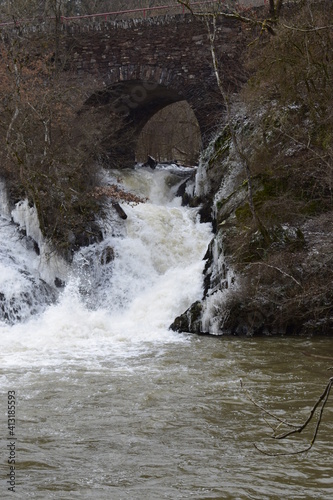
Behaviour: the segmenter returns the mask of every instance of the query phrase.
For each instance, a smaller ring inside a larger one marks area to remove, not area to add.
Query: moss
[[[235,191],[231,193],[227,198],[223,198],[216,202],[216,206],[217,210],[221,210],[227,202],[229,202],[233,196],[234,196],[236,192]]]
[[[239,223],[244,224],[249,221],[252,217],[252,214],[249,203],[245,203],[245,204],[237,208],[235,211],[236,218]]]
[[[212,167],[216,161],[224,156],[228,155],[231,143],[231,138],[230,131],[228,126],[226,126],[214,141],[213,147],[214,149],[214,153],[209,155],[208,162],[209,167]]]
[[[218,211],[221,209],[226,202],[228,200],[224,199],[221,199],[223,200],[219,200],[216,204],[216,207]]]
[[[333,138],[333,134],[332,125],[328,124],[322,124],[315,129],[312,135],[312,141],[314,145],[324,150],[326,150],[332,146]]]
[[[256,208],[260,208],[261,205],[266,201],[272,198],[275,198],[286,192],[288,188],[288,176],[274,176],[264,173],[256,177],[255,180],[260,183],[260,188],[256,190],[253,198]]]
[[[223,131],[223,132],[217,139],[214,144],[214,148],[215,152],[221,153],[228,152],[230,145],[231,137],[230,132],[228,127],[226,127]]]

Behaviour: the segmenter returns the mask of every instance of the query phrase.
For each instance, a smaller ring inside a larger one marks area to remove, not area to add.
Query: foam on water
[[[145,186],[144,195],[149,196],[150,201],[132,206],[127,204],[122,205],[128,216],[121,230],[114,231],[114,225],[105,222],[105,238],[101,244],[84,248],[75,256],[72,275],[57,302],[49,306],[42,312],[12,326],[0,322],[0,359],[3,366],[13,365],[26,366],[53,366],[74,361],[83,358],[91,362],[105,356],[126,357],[140,353],[151,343],[183,342],[186,338],[167,329],[174,319],[202,295],[202,271],[204,263],[202,259],[211,235],[210,224],[200,224],[195,210],[180,206],[179,200],[170,195],[170,185],[176,186],[178,181],[167,172],[153,172],[143,168],[142,173],[134,171],[123,182],[133,190],[141,190]],[[101,266],[101,255],[106,248],[113,248],[115,259]],[[31,254],[26,259],[34,270],[38,271],[38,257]],[[9,262],[2,277],[12,270]]]

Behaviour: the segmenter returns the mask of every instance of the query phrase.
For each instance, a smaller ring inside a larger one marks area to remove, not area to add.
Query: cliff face
[[[176,320],[172,326],[175,330],[202,333],[246,335],[301,334],[333,334],[333,195],[333,36],[331,28],[324,28],[330,14],[317,7],[311,10],[312,21],[303,11],[293,20],[293,24],[307,29],[292,29],[280,27],[276,38],[256,48],[250,59],[254,73],[241,94],[234,99],[231,125],[235,131],[244,156],[250,167],[250,180],[237,158],[228,126],[223,126],[202,156],[196,184],[196,203],[201,202],[207,215],[208,204],[216,232],[206,256],[204,297]],[[252,198],[249,189],[249,180],[253,187]],[[251,197],[255,212],[251,208]]]
[[[333,250],[333,208],[330,202],[317,195],[301,200],[299,192],[300,187],[290,170],[289,160],[300,156],[301,166],[305,160],[298,149],[291,149],[288,143],[279,154],[286,159],[282,169],[286,174],[276,173],[269,175],[262,171],[253,176],[255,206],[267,233],[259,230],[252,218],[248,201],[248,184],[245,173],[237,161],[228,135],[225,128],[210,145],[209,152],[199,168],[196,189],[197,199],[201,200],[207,214],[207,200],[210,200],[211,215],[215,229],[215,235],[208,248],[204,276],[204,295],[202,301],[196,303],[173,323],[172,329],[197,333],[230,334],[239,335],[333,333],[333,293],[331,289]],[[239,132],[250,144],[258,138],[259,129],[256,120],[250,122],[238,112],[237,119],[242,122]],[[309,184],[315,190],[316,177],[309,179]]]

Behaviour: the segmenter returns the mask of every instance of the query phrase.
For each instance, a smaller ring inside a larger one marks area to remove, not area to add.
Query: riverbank
[[[300,10],[289,23],[299,28],[291,29],[282,18],[275,37],[257,44],[248,57],[247,64],[253,74],[240,94],[232,98],[231,124],[236,132],[237,140],[249,168],[250,176],[240,161],[230,133],[230,123],[222,126],[201,159],[194,198],[189,203],[202,204],[204,214],[213,220],[215,235],[206,256],[204,299],[195,304],[172,324],[173,329],[198,333],[245,335],[333,334],[333,294],[331,286],[333,275],[332,257],[333,253],[333,123],[331,110],[333,105],[333,45],[332,28],[325,27],[332,12],[332,5],[327,5],[329,12],[314,4],[310,10]]]

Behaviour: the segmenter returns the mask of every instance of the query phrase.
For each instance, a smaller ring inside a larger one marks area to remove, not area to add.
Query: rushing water
[[[83,249],[76,257],[65,288],[51,305],[49,293],[38,280],[41,258],[17,236],[17,229],[6,216],[1,223],[1,290],[32,305],[30,318],[26,312],[23,320],[0,322],[1,444],[1,498],[13,498],[13,493],[7,490],[8,459],[7,398],[8,390],[16,393],[15,464],[16,497],[24,499],[185,499],[331,499],[333,492],[330,422],[332,418],[331,403],[326,409],[318,438],[311,452],[301,455],[274,457],[263,455],[254,448],[254,442],[272,453],[297,449],[310,440],[310,435],[283,443],[271,440],[269,429],[258,410],[246,397],[240,386],[240,378],[259,402],[286,419],[302,421],[327,382],[332,361],[319,356],[333,357],[333,348],[329,339],[229,339],[221,337],[198,337],[171,332],[167,329],[172,320],[202,294],[202,259],[211,235],[209,224],[199,224],[195,210],[181,207],[174,195],[180,180],[166,172],[141,169],[124,174],[123,183],[151,200],[147,203],[124,207],[129,218],[121,224],[111,210],[105,222],[105,238],[102,244]],[[40,311],[26,295],[26,278],[42,303]],[[101,265],[102,252],[112,247],[116,258]]]

